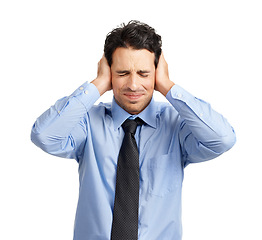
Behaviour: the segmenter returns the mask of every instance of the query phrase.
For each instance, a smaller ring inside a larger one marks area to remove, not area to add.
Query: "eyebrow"
[[[130,71],[126,70],[119,70],[115,72],[119,74],[130,73]]]
[[[138,73],[145,74],[146,73],[150,73],[150,71],[148,70],[139,70]]]
[[[130,73],[130,71],[128,70],[119,70],[117,71],[116,72],[116,73],[121,74]],[[146,70],[140,70],[136,72],[142,74],[149,73],[151,72],[147,70]]]

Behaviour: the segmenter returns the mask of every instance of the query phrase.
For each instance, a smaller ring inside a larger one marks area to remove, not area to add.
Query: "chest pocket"
[[[172,153],[165,155],[161,155],[157,157],[151,158],[148,163],[148,168],[149,194],[154,196],[163,197],[167,196],[171,194],[174,194],[176,190],[180,190],[182,185],[183,175],[183,171],[180,159],[177,159],[177,154]]]

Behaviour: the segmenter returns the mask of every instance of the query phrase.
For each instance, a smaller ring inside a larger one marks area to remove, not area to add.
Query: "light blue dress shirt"
[[[235,142],[235,132],[224,117],[212,109],[208,103],[196,98],[179,86],[175,84],[166,96],[170,103],[159,103],[152,100],[146,109],[137,115],[147,124],[138,127],[135,137],[139,148],[140,166],[139,224],[138,229],[138,240],[181,240],[182,236],[181,213],[181,191],[184,167],[190,163],[194,163],[206,161],[218,156],[231,148]],[[74,229],[74,240],[110,240],[115,192],[116,173],[117,161],[124,134],[121,124],[128,118],[135,118],[119,107],[114,100],[109,104],[102,103],[98,105],[93,105],[100,97],[98,90],[93,84],[86,82],[70,96],[60,99],[37,119],[32,129],[31,138],[34,143],[46,152],[60,157],[76,159],[79,164],[79,179],[80,183],[79,196]]]

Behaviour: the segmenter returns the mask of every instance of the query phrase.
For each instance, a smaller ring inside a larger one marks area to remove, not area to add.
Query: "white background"
[[[261,188],[262,182],[261,127],[262,37],[262,9],[258,0],[233,0],[141,1],[109,1],[27,0],[21,1],[5,0],[0,2],[0,69],[1,87],[0,102],[1,120],[0,213],[0,239],[7,240],[15,239],[40,240],[72,240],[74,219],[78,195],[78,167],[76,161],[53,157],[43,152],[30,142],[30,132],[35,119],[58,99],[71,93],[84,82],[93,80],[96,76],[97,63],[103,54],[103,46],[106,34],[123,22],[135,19],[145,22],[154,27],[163,38],[163,50],[168,63],[171,79],[196,96],[210,102],[214,109],[222,113],[234,127],[237,135],[237,144],[228,152],[213,161],[188,166],[185,170],[185,176],[183,188],[183,218],[184,240],[226,240],[239,239],[262,240],[262,234],[262,199]],[[101,101],[112,101],[112,92],[102,96]],[[166,100],[155,94],[156,100]]]

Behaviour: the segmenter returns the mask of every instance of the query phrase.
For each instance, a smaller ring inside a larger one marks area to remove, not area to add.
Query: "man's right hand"
[[[97,78],[92,81],[91,83],[93,83],[97,88],[101,96],[107,91],[111,90],[112,88],[111,74],[111,70],[108,64],[107,60],[103,54],[103,56],[98,63]]]

